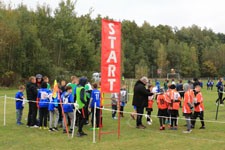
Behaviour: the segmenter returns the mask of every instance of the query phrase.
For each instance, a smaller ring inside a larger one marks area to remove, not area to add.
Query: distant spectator
[[[29,105],[28,119],[27,126],[29,127],[38,127],[37,124],[36,118],[37,114],[37,107],[36,103],[37,93],[36,78],[33,76],[32,75],[29,79],[29,81],[26,86],[27,99],[30,101],[28,101]]]

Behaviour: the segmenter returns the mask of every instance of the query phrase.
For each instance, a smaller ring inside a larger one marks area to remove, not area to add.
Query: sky
[[[87,14],[91,8],[93,9],[92,16],[94,19],[99,13],[103,17],[108,16],[116,21],[121,21],[124,19],[134,21],[140,26],[146,21],[152,25],[156,26],[160,24],[164,25],[168,25],[172,27],[178,27],[179,29],[184,26],[184,27],[188,27],[194,24],[202,28],[206,28],[211,29],[215,32],[218,33],[218,32],[225,33],[225,10],[224,8],[225,4],[225,0],[77,0],[75,11],[80,15]],[[46,4],[50,6],[53,10],[58,7],[58,5],[61,0],[1,0],[6,4],[12,3],[10,4],[15,8],[18,4],[22,3],[28,6],[28,8],[36,10],[35,9],[38,3],[40,5]]]

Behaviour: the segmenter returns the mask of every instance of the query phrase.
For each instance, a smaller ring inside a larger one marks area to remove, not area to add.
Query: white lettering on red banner
[[[104,93],[119,93],[120,91],[121,68],[121,23],[119,22],[110,21],[102,19],[102,41],[101,60],[101,92]]]

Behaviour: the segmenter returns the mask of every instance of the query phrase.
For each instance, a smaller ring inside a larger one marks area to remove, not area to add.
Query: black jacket
[[[146,88],[145,87],[144,83],[139,80],[138,80],[135,85],[134,88],[133,102],[132,105],[138,107],[147,107],[148,105],[148,96],[152,96],[154,94],[149,92],[148,92]]]
[[[28,82],[26,88],[27,98],[28,100],[32,100],[36,101],[37,95],[37,88],[36,84],[32,83],[33,82]]]

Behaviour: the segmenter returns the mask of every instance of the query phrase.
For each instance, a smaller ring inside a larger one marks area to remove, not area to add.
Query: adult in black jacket
[[[141,79],[137,81],[134,87],[134,92],[133,101],[132,105],[135,106],[136,106],[136,110],[138,114],[143,114],[144,110],[145,109],[143,108],[148,106],[148,96],[152,96],[154,94],[149,92],[148,92],[146,88],[145,87],[145,86],[148,82],[148,78],[146,77],[142,77]],[[137,128],[142,129],[146,128],[147,127],[143,126],[142,121],[142,115],[137,115],[137,123],[136,121]]]
[[[37,106],[36,101],[37,97],[37,93],[36,78],[33,76],[29,78],[29,82],[28,82],[26,87],[27,99],[32,101],[33,102],[29,102],[29,106],[28,119],[27,126],[30,127],[37,127],[36,117],[37,115]]]

